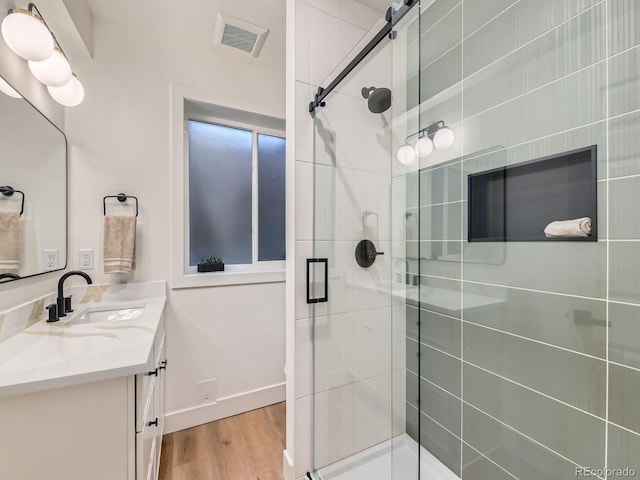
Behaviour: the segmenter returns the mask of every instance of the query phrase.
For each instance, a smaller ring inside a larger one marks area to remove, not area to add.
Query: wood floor
[[[282,452],[285,447],[285,402],[270,406],[200,426],[166,435],[163,439],[160,471],[159,480],[282,480]]]

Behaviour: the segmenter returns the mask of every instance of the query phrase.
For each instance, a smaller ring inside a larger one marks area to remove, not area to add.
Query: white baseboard
[[[284,449],[283,454],[283,474],[284,480],[295,480],[295,471],[293,463],[290,458],[288,451]]]
[[[228,417],[277,403],[285,401],[285,382],[260,389],[218,399],[216,403],[198,406],[173,412],[167,413],[165,417],[165,424],[164,433],[168,434]]]

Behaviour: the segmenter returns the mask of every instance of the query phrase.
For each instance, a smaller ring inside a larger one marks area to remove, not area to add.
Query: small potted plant
[[[197,272],[209,272],[224,271],[224,264],[220,256],[217,255],[213,256],[206,256],[201,258],[197,266]]]

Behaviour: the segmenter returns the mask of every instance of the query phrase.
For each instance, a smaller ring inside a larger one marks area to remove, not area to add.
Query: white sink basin
[[[113,322],[130,321],[139,317],[144,312],[144,307],[115,308],[111,307],[95,308],[89,308],[76,317],[70,320],[70,323],[75,324],[84,324],[102,322]]]

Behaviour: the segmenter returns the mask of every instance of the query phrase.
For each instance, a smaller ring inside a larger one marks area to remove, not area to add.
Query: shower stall
[[[640,417],[636,411],[640,392],[640,281],[640,225],[636,205],[640,195],[639,88],[639,35],[640,1],[626,0],[461,0],[408,0],[394,5],[308,100],[313,122],[313,242],[305,270],[313,343],[313,467],[306,477],[325,480],[451,480],[560,480],[584,477],[614,479],[640,469]]]

